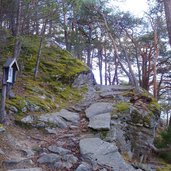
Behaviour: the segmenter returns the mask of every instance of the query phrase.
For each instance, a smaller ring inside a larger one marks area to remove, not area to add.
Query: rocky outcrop
[[[95,102],[88,107],[85,111],[86,116],[89,120],[89,127],[97,131],[97,135],[101,138],[109,142],[116,143],[117,147],[118,147],[121,154],[127,154],[130,159],[136,160],[141,162],[146,160],[150,153],[150,149],[146,144],[152,144],[155,136],[155,131],[159,117],[159,110],[158,105],[155,101],[150,95],[146,94],[135,95],[133,91],[133,87],[129,86],[96,86],[96,100],[101,102]]]
[[[151,144],[153,143],[155,131],[159,117],[159,109],[154,99],[147,94],[143,94],[135,95],[133,86],[105,86],[95,85],[94,79],[90,73],[80,76],[79,75],[72,85],[80,88],[86,85],[88,90],[83,99],[77,104],[71,107],[67,110],[63,109],[59,112],[43,114],[38,116],[34,115],[29,115],[21,120],[21,123],[29,125],[38,128],[45,128],[46,133],[57,137],[55,142],[54,139],[51,144],[46,143],[45,148],[42,148],[37,160],[40,166],[42,165],[52,169],[53,170],[65,170],[65,169],[73,171],[95,171],[99,170],[110,171],[108,170],[117,171],[143,171],[136,165],[132,166],[131,161],[140,162],[146,161],[150,153],[150,149],[147,144]],[[126,155],[127,162],[123,159]],[[62,132],[60,136],[59,135],[60,130]]]

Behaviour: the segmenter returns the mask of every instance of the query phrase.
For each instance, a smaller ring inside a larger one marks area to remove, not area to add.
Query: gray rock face
[[[44,129],[48,132],[46,133],[52,134],[56,134],[57,132],[58,131],[54,128],[46,128]]]
[[[54,153],[60,154],[61,155],[65,155],[69,153],[71,153],[71,151],[67,149],[65,149],[61,147],[59,147],[55,145],[52,145],[48,147],[48,150]]]
[[[80,118],[78,113],[68,111],[68,110],[63,109],[57,114],[66,120],[73,123],[79,123],[77,122],[81,119]]]
[[[5,160],[3,162],[3,167],[9,169],[10,171],[10,169],[22,167],[22,168],[25,167],[25,168],[29,167],[33,165],[33,161],[31,159],[27,158],[22,158],[18,157],[16,160],[16,158]]]
[[[14,106],[10,106],[9,109],[9,114],[14,114],[18,112],[18,109]]]
[[[58,117],[58,113],[52,113],[54,114],[49,114],[41,115],[38,119],[39,121],[47,123],[55,126],[55,125],[60,128],[66,128],[68,126],[64,120],[59,116]]]
[[[104,165],[110,167],[114,171],[122,171],[120,170],[127,171],[132,171],[134,170],[132,167],[125,163],[125,162],[118,151],[116,145],[106,142],[98,138],[87,138],[81,140],[79,145],[80,147],[80,151],[82,155],[85,159],[89,159],[92,163],[94,166],[97,162],[97,164]]]
[[[104,92],[119,92],[120,91],[121,92],[131,90],[134,88],[132,86],[118,85],[96,85],[96,89],[99,91]]]
[[[79,114],[77,113],[68,111],[68,110],[63,109],[59,112],[53,113],[43,114],[40,116],[33,116],[29,115],[25,117],[22,119],[21,120],[22,123],[31,125],[35,127],[52,127],[67,128],[69,125],[74,124],[74,125],[78,123],[80,119]],[[55,133],[54,130],[53,133]],[[48,129],[47,131],[49,131]]]
[[[91,165],[88,164],[84,162],[85,163],[81,163],[75,171],[93,171],[93,167],[92,169]]]
[[[2,150],[1,148],[0,150],[0,155],[4,155],[5,154]]]
[[[45,164],[49,165],[54,168],[59,169],[63,169],[65,168],[70,169],[76,162],[77,164],[78,158],[73,155],[70,150],[60,147],[59,147],[55,145],[52,145],[48,147],[48,150],[53,153],[48,154],[44,154],[36,161],[41,164]]]
[[[44,154],[36,161],[41,164],[45,164],[49,165],[54,168],[58,169],[62,169],[66,168],[69,169],[76,163],[77,163],[78,160],[79,159],[72,154],[60,155],[59,155],[51,153],[49,154]]]
[[[123,92],[117,91],[115,92],[102,92],[100,93],[100,97],[105,98],[113,98],[117,95],[119,95]]]
[[[43,164],[54,164],[56,162],[60,161],[60,159],[61,159],[59,155],[51,153],[49,154],[43,154],[37,161],[38,163]]]
[[[10,171],[44,171],[40,168],[28,168],[26,169],[22,168],[24,169],[19,169],[7,170]]]
[[[72,85],[74,87],[80,88],[81,87],[86,85],[90,86],[94,86],[96,83],[96,81],[92,72],[90,70],[89,72],[83,73],[78,75],[78,76],[74,81]]]
[[[102,102],[98,102],[93,104],[91,106],[85,110],[86,114],[87,119],[88,118],[92,118],[90,117],[95,116],[101,114],[108,113],[112,112],[113,108],[113,104],[111,103]]]
[[[110,128],[111,117],[110,113],[103,113],[105,114],[101,114],[94,116],[93,115],[90,119],[89,117],[89,124],[88,126],[93,129],[98,130],[109,130]]]
[[[21,118],[21,122],[28,124],[32,124],[34,121],[34,120],[33,116],[27,115],[29,116],[27,116],[22,119]]]

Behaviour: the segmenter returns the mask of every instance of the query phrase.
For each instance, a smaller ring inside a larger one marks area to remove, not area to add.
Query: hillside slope
[[[27,38],[23,44],[21,55],[19,62],[21,71],[18,74],[17,80],[7,101],[7,111],[11,124],[6,127],[0,126],[0,136],[1,140],[0,147],[0,170],[5,171],[81,171],[97,171],[101,170],[110,171],[139,171],[152,169],[155,170],[159,166],[147,164],[151,150],[148,145],[153,143],[156,128],[160,113],[160,107],[154,98],[144,91],[140,94],[135,94],[133,86],[102,86],[95,84],[94,76],[88,68],[81,62],[73,57],[67,52],[59,48],[52,46],[44,47],[42,52],[38,78],[34,81],[33,76],[37,51],[33,43],[35,39]]]
[[[36,80],[34,80],[34,69],[36,64],[36,60],[38,47],[38,39],[34,38],[27,37],[23,43],[21,51],[21,55],[18,61],[20,67],[20,71],[17,76],[17,82],[15,83],[11,93],[9,93],[10,99],[7,100],[7,113],[12,114],[14,113],[22,115],[25,113],[35,112],[39,113],[51,111],[58,110],[63,107],[70,105],[81,98],[82,94],[86,91],[86,86],[79,89],[73,88],[72,84],[75,78],[81,73],[86,73],[90,72],[88,68],[80,61],[74,58],[70,53],[59,48],[54,46],[48,46],[43,47],[41,56],[39,69],[38,76]],[[8,57],[1,59],[1,65],[9,57],[7,53],[3,55]]]

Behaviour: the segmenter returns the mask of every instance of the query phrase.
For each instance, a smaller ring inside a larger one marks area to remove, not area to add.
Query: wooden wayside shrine
[[[4,65],[3,64],[3,69],[2,86],[2,94],[1,101],[0,118],[0,122],[3,123],[5,122],[6,118],[6,114],[5,107],[7,92],[7,86],[13,85],[15,83],[16,79],[16,72],[19,71],[19,67],[17,62],[16,59],[12,58],[8,58]]]

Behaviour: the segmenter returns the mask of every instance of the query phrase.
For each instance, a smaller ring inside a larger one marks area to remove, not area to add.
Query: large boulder
[[[116,171],[122,171],[120,170],[127,171],[134,171],[133,167],[132,167],[125,162],[122,157],[118,151],[118,149],[115,144],[112,144],[104,141],[98,138],[87,138],[81,140],[79,145],[81,154],[83,157],[84,158],[91,161],[91,162],[94,166],[98,164],[102,166],[107,166],[111,168],[111,170]]]
[[[59,116],[58,115],[57,113],[52,113],[54,114],[47,114],[41,115],[38,119],[39,122],[41,122],[52,125],[53,126],[55,126],[61,128],[66,128],[67,126],[66,122]]]
[[[129,98],[129,101],[123,103],[123,102],[120,103],[115,105],[115,110],[113,111],[113,115],[118,117],[112,117],[111,124],[111,128],[106,134],[104,138],[106,140],[112,142],[116,142],[116,144],[122,154],[127,154],[130,158],[131,159],[142,162],[146,162],[148,159],[151,150],[148,145],[149,144],[153,144],[156,129],[159,117],[159,106],[155,100],[151,97],[147,95],[143,95],[139,94],[141,95],[133,95],[135,96]]]
[[[112,85],[110,86],[96,85],[95,89],[96,91],[96,99],[86,108],[85,112],[86,116],[89,120],[89,127],[96,130],[97,136],[108,142],[112,143],[115,142],[121,154],[127,155],[131,161],[131,159],[142,162],[147,160],[151,150],[148,145],[153,143],[155,135],[155,132],[160,114],[160,108],[156,100],[147,93],[142,91],[140,94],[135,94],[132,86],[116,86]],[[108,116],[111,116],[110,120]]]

